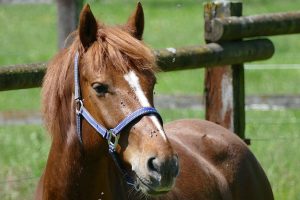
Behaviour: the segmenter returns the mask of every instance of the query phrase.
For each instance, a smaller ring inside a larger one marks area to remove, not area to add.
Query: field
[[[252,142],[251,148],[264,168],[271,182],[277,200],[300,200],[300,176],[298,172],[300,165],[298,147],[300,143],[300,110],[294,110],[263,111],[251,110],[247,111],[246,137],[251,138]],[[0,66],[47,61],[57,52],[56,34],[56,14],[55,5],[6,5],[0,4],[0,27],[6,27],[0,29]],[[31,199],[37,181],[45,164],[50,143],[50,139],[41,124],[23,125],[0,125],[0,199]],[[152,48],[178,47],[199,44],[204,44],[203,35],[203,17],[202,0],[168,0],[164,1],[152,0],[144,0],[143,3],[146,21],[144,40]],[[246,95],[279,95],[288,94],[299,95],[300,75],[300,70],[294,69],[280,70],[271,69],[267,70],[246,70]],[[158,74],[158,83],[155,89],[156,95],[163,94],[185,94],[189,95],[202,94],[203,88],[203,69]],[[0,112],[9,111],[24,111],[31,112],[40,110],[40,88],[35,89],[0,92]],[[99,1],[89,1],[96,17],[110,24],[124,23],[135,5],[135,1],[131,0],[122,1],[112,0],[103,0]],[[298,56],[300,44],[299,35],[292,35],[288,36],[279,36],[271,38],[275,45],[276,53],[272,59],[254,64],[295,64],[300,63]],[[299,9],[292,0],[250,0],[244,2],[244,15],[289,11],[293,11]],[[160,109],[165,121],[191,117],[203,118],[203,110],[180,109],[174,110]],[[248,69],[253,65],[247,65]]]

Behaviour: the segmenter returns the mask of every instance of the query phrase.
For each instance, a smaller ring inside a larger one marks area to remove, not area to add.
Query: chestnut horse
[[[150,49],[146,47],[142,40],[144,21],[143,9],[140,3],[125,25],[117,26],[108,26],[96,21],[88,5],[83,8],[80,17],[79,29],[73,34],[73,42],[68,48],[61,50],[49,64],[43,85],[43,112],[46,126],[52,137],[52,143],[46,167],[39,183],[36,194],[36,199],[109,200],[142,199],[217,200],[221,199],[232,200],[269,200],[273,199],[272,191],[266,175],[256,159],[241,139],[227,130],[211,122],[199,120],[179,120],[163,125],[159,115],[153,106],[153,89],[156,81],[154,73],[156,72],[155,58]]]

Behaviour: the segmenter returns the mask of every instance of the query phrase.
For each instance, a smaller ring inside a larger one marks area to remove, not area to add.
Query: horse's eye
[[[99,83],[94,83],[92,86],[95,91],[96,91],[97,95],[102,96],[103,96],[110,91],[107,90],[109,89],[108,85]]]

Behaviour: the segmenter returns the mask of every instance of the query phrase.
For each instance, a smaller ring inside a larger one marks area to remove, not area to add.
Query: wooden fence
[[[253,61],[268,59],[274,54],[274,47],[272,42],[267,39],[256,39],[242,40],[249,37],[268,36],[285,34],[300,33],[300,12],[282,13],[252,16],[242,17],[242,3],[238,2],[234,3],[230,2],[212,2],[204,5],[205,35],[206,45],[189,47],[155,50],[158,64],[163,71],[170,71],[199,68],[205,68],[206,119],[219,124],[231,130],[244,139],[245,125],[244,68],[243,63]],[[40,87],[46,68],[46,63],[40,63],[38,64],[28,64],[0,67],[0,91]]]

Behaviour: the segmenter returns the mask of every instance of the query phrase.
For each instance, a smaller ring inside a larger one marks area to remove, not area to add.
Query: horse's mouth
[[[140,191],[147,195],[153,196],[157,196],[165,194],[169,192],[170,190],[171,189],[163,188],[155,188],[148,183],[147,182],[147,181],[140,177],[136,175],[136,179],[135,188],[137,191]]]

